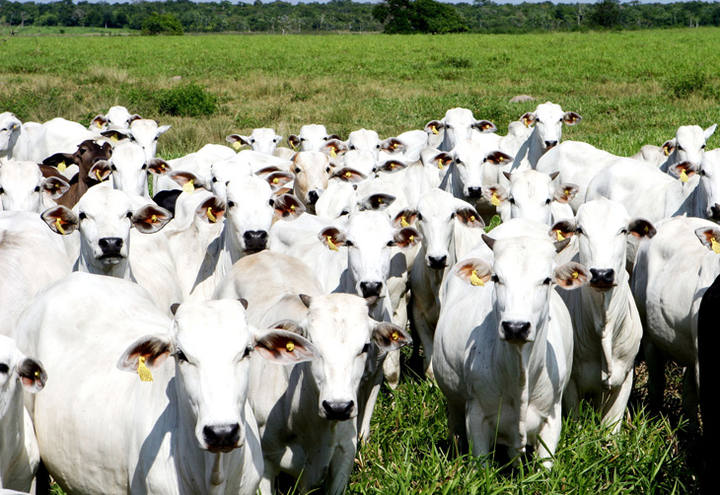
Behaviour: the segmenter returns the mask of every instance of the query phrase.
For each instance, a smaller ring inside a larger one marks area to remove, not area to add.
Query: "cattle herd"
[[[0,490],[46,490],[49,474],[67,493],[274,493],[282,472],[296,478],[300,492],[343,493],[348,483],[358,446],[371,441],[371,417],[383,380],[393,389],[400,378],[399,348],[410,343],[422,348],[426,378],[437,383],[447,400],[449,438],[460,449],[481,457],[502,444],[513,458],[530,448],[550,469],[564,418],[588,399],[613,434],[621,428],[633,382],[634,361],[641,350],[649,371],[649,401],[658,408],[663,398],[665,361],[685,366],[684,403],[690,419],[711,411],[712,347],[720,260],[720,150],[704,149],[716,127],[683,126],[661,146],[646,145],[633,157],[617,156],[583,142],[561,140],[562,126],[579,124],[581,116],[548,101],[510,123],[504,136],[491,121],[475,119],[470,109],[455,108],[421,128],[382,140],[375,131],[360,129],[343,140],[318,124],[305,125],[283,145],[273,129],[260,128],[167,162],[156,156],[156,142],[169,128],[115,106],[86,126],[60,118],[43,123],[21,122],[11,113],[0,113],[0,312]],[[503,222],[487,234],[484,227],[496,213]]]

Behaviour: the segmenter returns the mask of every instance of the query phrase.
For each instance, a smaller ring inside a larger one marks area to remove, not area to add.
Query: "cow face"
[[[0,113],[0,156],[4,156],[8,154],[14,146],[14,145],[21,130],[21,122],[15,115],[9,112]]]
[[[459,143],[463,141],[470,140],[473,136],[473,131],[484,133],[491,133],[496,131],[496,127],[492,122],[485,120],[476,120],[470,110],[462,108],[454,108],[447,111],[442,121],[444,132],[444,139],[440,148],[446,151],[454,148]]]
[[[326,154],[319,152],[299,152],[293,158],[292,172],[295,174],[294,189],[294,194],[307,207],[313,207],[327,188],[329,178],[332,172],[329,159]]]
[[[115,146],[110,163],[112,172],[114,187],[132,195],[147,196],[147,168],[145,152],[142,147],[133,142],[127,141],[123,141]]]
[[[324,125],[315,124],[303,125],[298,135],[289,135],[288,142],[293,149],[297,151],[319,151],[324,147],[326,143],[332,139],[336,139],[337,135],[329,135]]]
[[[158,126],[156,121],[148,119],[138,119],[131,122],[130,127],[130,140],[140,146],[144,153],[144,163],[150,164],[156,154],[157,148],[157,142],[160,136],[169,130],[171,126],[169,125]]]
[[[699,170],[700,178],[699,187],[701,187],[704,194],[705,206],[705,215],[710,219],[716,222],[720,221],[720,153],[716,153],[714,150],[705,154]]]
[[[126,107],[122,106],[112,106],[105,115],[98,115],[92,120],[89,128],[91,131],[114,130],[123,130],[128,129],[134,120],[140,119],[140,116],[136,114],[130,114]]]
[[[547,151],[557,145],[561,141],[562,135],[562,124],[571,125],[577,124],[583,118],[575,112],[564,112],[560,106],[551,102],[547,102],[537,106],[535,112],[525,114],[521,117],[521,121],[528,127],[535,126],[533,135],[538,145],[543,151]]]
[[[44,198],[59,199],[69,188],[69,184],[63,179],[56,177],[43,178],[42,174],[36,163],[24,161],[2,160],[0,164],[0,200],[2,204],[2,209],[6,211],[22,211],[41,212],[45,206]]]
[[[689,126],[681,126],[677,129],[675,139],[671,141],[673,143],[668,148],[672,150],[668,157],[668,161],[673,164],[687,162],[693,169],[699,169],[704,157],[706,145],[706,141],[712,136],[716,128],[716,124],[713,125],[704,130],[699,126],[695,125]],[[666,144],[662,147],[666,150]]]
[[[555,184],[554,180],[558,173],[549,175],[532,170],[527,170],[504,175],[510,180],[509,188],[507,192],[500,186],[496,192],[490,188],[486,188],[486,195],[493,204],[497,203],[503,222],[516,217],[549,225],[552,221],[552,215],[551,206],[553,201],[566,203],[574,197],[578,187],[570,184]]]
[[[278,143],[282,140],[282,136],[277,135],[273,128],[255,128],[249,136],[236,134],[232,134],[226,137],[226,141],[230,143],[233,148],[237,151],[243,146],[250,146],[253,151],[272,155],[277,147]]]
[[[0,335],[0,420],[8,413],[12,404],[22,404],[22,397],[21,393],[23,389],[31,393],[39,392],[44,386],[47,379],[47,374],[40,362],[25,356],[22,352],[18,350],[14,341],[8,337]]]

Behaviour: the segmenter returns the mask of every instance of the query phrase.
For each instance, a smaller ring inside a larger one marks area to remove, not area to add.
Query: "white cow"
[[[161,159],[153,158],[148,162],[143,147],[133,141],[125,140],[114,146],[109,163],[111,170],[114,188],[122,190],[129,194],[150,198],[148,188],[148,177],[153,175],[161,175],[167,173],[170,169],[169,164]]]
[[[23,404],[23,390],[33,394],[42,390],[47,379],[47,374],[41,363],[23,354],[17,347],[14,340],[0,334],[0,492],[9,489],[28,491],[40,461],[40,455],[31,419]]]
[[[226,141],[238,152],[242,146],[250,146],[252,150],[261,153],[272,155],[275,151],[279,142],[282,140],[282,136],[276,134],[275,130],[271,128],[255,128],[249,136],[236,134],[231,134],[226,137]]]
[[[291,171],[295,174],[294,185],[294,194],[304,205],[310,212],[314,212],[314,206],[317,202],[327,187],[329,178],[332,172],[331,164],[327,154],[320,152],[306,152],[302,151],[295,154],[292,160],[292,166]]]
[[[248,298],[248,320],[258,326],[292,328],[312,342],[304,349],[287,347],[284,341],[277,342],[293,352],[308,353],[312,361],[285,368],[273,366],[256,358],[251,359],[251,379],[249,398],[258,421],[265,460],[264,493],[270,493],[274,477],[282,471],[299,478],[299,490],[304,493],[318,487],[322,493],[339,494],[345,490],[352,469],[356,446],[356,422],[352,419],[362,412],[361,380],[378,355],[400,347],[411,340],[402,328],[388,323],[379,323],[369,318],[366,301],[354,295],[340,294],[322,295],[322,290],[311,269],[295,258],[266,251],[243,259],[234,265],[232,271],[219,288],[218,295],[225,298]]]
[[[479,120],[475,119],[471,110],[457,107],[447,110],[443,119],[430,121],[425,125],[425,129],[429,136],[442,134],[443,138],[441,143],[437,145],[434,142],[429,144],[437,147],[443,151],[450,151],[461,141],[469,140],[475,135],[479,133],[494,133],[497,129],[494,123],[487,120]]]
[[[0,115],[0,158],[8,157],[13,155],[13,150],[16,142],[21,132],[22,123],[13,113],[7,112],[2,112]]]
[[[116,129],[120,130],[124,129],[128,129],[133,121],[142,118],[137,114],[130,114],[126,107],[122,106],[112,106],[105,115],[97,115],[91,122],[88,128],[89,131],[98,132],[105,130],[111,130]]]
[[[81,124],[61,118],[56,118],[41,124],[30,122],[24,123],[13,149],[12,158],[19,160],[25,160],[40,163],[46,158],[56,153],[74,153],[77,149],[79,144],[87,140],[93,140],[98,138],[97,134],[88,130]]]
[[[494,260],[491,264],[478,258],[465,258],[456,264],[449,278],[435,335],[433,367],[438,384],[448,399],[448,420],[451,438],[459,439],[466,449],[468,438],[472,445],[472,453],[477,456],[487,455],[494,444],[508,445],[511,458],[524,452],[528,444],[532,445],[547,467],[551,466],[561,431],[561,397],[569,379],[572,365],[573,339],[570,314],[553,285],[569,290],[583,285],[589,277],[584,267],[576,262],[559,266],[555,263],[555,249],[549,238],[519,237],[487,241],[493,250]]]
[[[578,291],[568,292],[565,298],[573,318],[574,336],[574,352],[572,377],[565,392],[563,406],[567,412],[576,410],[582,398],[589,397],[597,410],[602,414],[602,423],[611,426],[614,432],[619,431],[632,386],[634,362],[642,336],[642,324],[629,285],[629,275],[625,268],[627,237],[651,238],[655,233],[654,226],[642,219],[632,219],[621,204],[604,199],[588,202],[580,206],[576,219],[569,230],[576,236],[579,253],[578,261],[590,271],[590,283]]]
[[[40,295],[22,316],[20,326],[27,348],[36,349],[52,379],[34,403],[33,417],[43,461],[52,476],[67,493],[115,493],[168,494],[186,493],[255,494],[263,471],[262,453],[255,419],[247,401],[249,362],[256,350],[265,357],[281,363],[301,361],[300,352],[290,355],[284,347],[288,341],[300,348],[308,342],[295,334],[279,331],[259,332],[248,325],[240,301],[217,301],[184,303],[177,308],[173,320],[153,305],[147,291],[129,281],[76,272]],[[79,306],[66,301],[83,301]]]
[[[458,199],[446,192],[438,189],[432,189],[422,196],[417,206],[416,224],[422,236],[421,247],[416,261],[413,265],[408,278],[411,295],[409,310],[412,328],[417,332],[423,347],[425,371],[428,376],[432,377],[431,359],[433,352],[433,337],[440,310],[440,301],[442,297],[440,293],[441,284],[450,268],[476,244],[482,241],[484,223],[473,207],[468,203]],[[406,223],[412,223],[414,219],[407,218]]]
[[[176,159],[166,161],[172,171],[183,171],[192,173],[200,179],[201,183],[205,185],[210,184],[212,177],[211,168],[213,164],[236,156],[236,153],[230,148],[223,145],[207,144],[197,151]],[[167,174],[158,178],[157,185],[152,188],[155,195],[158,191],[168,190],[181,189],[181,186]]]
[[[293,150],[302,151],[321,151],[325,146],[327,142],[333,139],[339,139],[338,135],[328,133],[324,125],[316,124],[302,125],[299,135],[291,134],[288,138],[288,142]]]
[[[64,179],[57,177],[43,177],[37,163],[28,161],[6,160],[0,157],[0,200],[3,211],[29,211],[38,213],[51,206],[56,204],[54,200],[58,199],[68,191],[70,186]]]

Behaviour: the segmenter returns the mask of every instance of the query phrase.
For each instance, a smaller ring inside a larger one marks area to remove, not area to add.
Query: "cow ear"
[[[554,272],[554,281],[562,288],[566,290],[570,290],[578,288],[586,284],[589,279],[589,275],[587,269],[582,264],[575,262],[568,262],[556,268]]]
[[[467,227],[474,228],[484,228],[485,224],[483,220],[473,207],[462,207],[455,210],[456,218],[463,224]]]
[[[222,222],[226,209],[226,205],[221,199],[214,195],[212,195],[199,205],[196,210],[196,214],[200,219],[209,223],[213,223]]]
[[[301,139],[299,136],[292,134],[288,136],[288,143],[292,149],[298,151],[296,150],[300,147]]]
[[[395,232],[393,240],[398,247],[404,248],[416,245],[423,239],[419,232],[415,229],[411,227],[407,227],[399,230]]]
[[[416,210],[408,209],[403,209],[396,215],[392,222],[394,227],[399,228],[409,227],[415,223],[418,217],[418,213]]]
[[[104,127],[107,123],[108,121],[105,117],[101,115],[96,115],[98,116],[94,117],[90,123],[91,127],[94,127],[100,129]]]
[[[171,127],[171,125],[161,125],[163,126],[159,126],[156,133],[156,138],[158,138],[163,134],[167,132]]]
[[[332,174],[331,179],[337,178],[345,182],[353,183],[357,183],[362,181],[366,179],[366,176],[362,173],[352,168],[348,167],[344,167],[337,171]]]
[[[41,215],[42,220],[55,232],[61,235],[69,235],[77,229],[79,222],[78,216],[70,209],[64,206],[56,206],[45,210]]]
[[[652,238],[657,232],[655,228],[652,223],[644,219],[639,218],[631,221],[628,226],[628,233],[636,237],[641,238],[645,237],[648,238]]]
[[[56,153],[42,160],[42,165],[52,166],[58,168],[60,172],[63,172],[66,167],[71,164],[78,164],[78,159],[74,154],[62,153]]]
[[[472,127],[483,133],[492,133],[497,131],[496,125],[492,122],[488,120],[479,120],[472,124]]]
[[[438,120],[432,120],[425,125],[424,130],[429,134],[433,134],[437,135],[440,131],[444,129],[444,123]]]
[[[479,258],[470,258],[462,261],[456,265],[455,272],[456,275],[463,280],[473,286],[483,286],[490,281],[492,274],[491,266]]]
[[[534,125],[536,121],[536,118],[535,114],[531,112],[526,112],[528,113],[523,114],[520,119],[526,127],[530,127]]]
[[[281,364],[294,364],[307,361],[311,361],[317,355],[314,346],[305,338],[295,333],[283,330],[271,330],[256,337],[254,347],[264,359]]]
[[[704,137],[706,141],[713,135],[716,129],[717,125],[718,124],[714,124],[704,130]]]
[[[490,186],[482,188],[482,192],[483,198],[490,202],[493,206],[498,207],[502,202],[506,201],[508,196],[505,187],[499,184],[495,184]]]
[[[332,158],[334,158],[348,151],[347,143],[335,138],[327,141],[321,149],[321,151],[327,154]]]
[[[553,196],[553,199],[561,203],[567,203],[573,199],[574,199],[580,189],[577,185],[569,183],[564,183],[559,185],[558,185]]]
[[[438,169],[442,170],[451,164],[453,160],[452,156],[447,153],[442,152],[434,156],[432,160],[435,165]]]
[[[243,146],[251,146],[250,140],[247,136],[243,136],[238,134],[232,134],[227,136],[226,135],[226,140],[232,147],[235,151],[239,151]]]
[[[684,183],[688,182],[688,179],[697,173],[697,171],[690,162],[684,161],[686,162],[677,163],[670,166],[668,170],[672,175],[676,177]]]
[[[485,162],[495,165],[503,165],[513,161],[513,157],[503,152],[497,150],[492,152],[485,156],[484,161]]]
[[[407,146],[404,142],[399,139],[395,137],[390,137],[381,142],[380,149],[388,153],[393,153],[397,152],[399,153],[403,153],[407,150]]]
[[[182,187],[183,192],[189,193],[193,193],[196,188],[205,188],[205,187],[202,181],[198,176],[191,172],[177,170],[167,173],[167,177],[174,181]]]
[[[550,230],[549,234],[553,241],[561,242],[575,235],[576,227],[574,220],[564,220],[554,223]]]
[[[133,114],[129,119],[128,121],[130,124],[135,121],[137,120],[141,120],[143,118],[138,114]],[[165,127],[170,127],[168,126],[162,126]]]
[[[88,178],[98,182],[102,182],[108,179],[112,173],[112,166],[110,162],[106,160],[97,160],[92,166],[88,172]]]
[[[720,229],[716,227],[703,227],[695,230],[695,234],[703,245],[717,254],[720,254]]]
[[[117,363],[117,368],[121,370],[140,374],[143,367],[152,368],[159,366],[170,355],[171,345],[169,338],[165,336],[146,335],[138,339],[127,348],[121,356]]]
[[[358,202],[359,210],[373,210],[382,211],[389,207],[395,200],[395,196],[387,194],[380,193],[376,193],[368,196]]]
[[[325,246],[330,250],[337,251],[338,247],[346,245],[347,241],[347,238],[345,233],[334,227],[327,227],[321,231],[318,235],[318,237]]]
[[[42,186],[45,191],[49,193],[50,197],[54,200],[59,198],[65,194],[70,188],[68,182],[61,178],[53,176],[46,178],[42,181]]]
[[[572,111],[567,111],[563,116],[563,121],[565,124],[570,126],[575,125],[581,121],[582,117],[577,113]]]
[[[274,323],[270,328],[276,330],[282,330],[293,333],[302,337],[307,338],[307,333],[305,329],[299,324],[296,321],[288,319],[284,319]]]
[[[292,220],[303,214],[306,210],[303,204],[292,194],[285,193],[276,197],[273,202],[274,209],[276,218],[280,218]]]
[[[25,358],[18,364],[17,369],[23,388],[30,393],[36,393],[43,389],[47,380],[47,373],[40,362],[31,358]]]
[[[148,171],[154,174],[159,175],[163,175],[169,172],[171,169],[170,165],[165,161],[161,159],[157,158],[153,158],[148,164]]]
[[[119,130],[108,130],[100,132],[100,134],[105,137],[109,139],[113,143],[115,143],[125,139],[129,139],[131,135],[129,132],[123,132]]]
[[[173,316],[177,313],[178,308],[180,307],[181,303],[172,303],[170,306],[170,310]]]
[[[407,164],[398,160],[388,160],[378,167],[377,166],[374,170],[388,173],[392,173],[397,172],[406,168],[407,168]]]
[[[266,175],[265,179],[268,183],[273,191],[277,191],[287,184],[293,181],[295,177],[292,173],[281,171],[277,171]]]
[[[167,210],[156,205],[149,204],[144,206],[143,206],[134,212],[131,217],[131,222],[141,233],[148,234],[157,232],[163,228],[172,218],[172,214]]]
[[[278,167],[274,165],[270,165],[270,166],[265,167],[255,172],[255,175],[259,177],[266,178],[266,176],[272,174],[272,173],[281,171],[282,170]]]
[[[672,140],[668,140],[663,143],[662,148],[663,152],[665,156],[669,156],[675,149],[675,139],[670,139]]]
[[[379,347],[381,351],[388,352],[395,350],[412,343],[412,340],[409,334],[404,329],[397,325],[387,322],[378,322],[373,329],[372,336],[373,342]]]

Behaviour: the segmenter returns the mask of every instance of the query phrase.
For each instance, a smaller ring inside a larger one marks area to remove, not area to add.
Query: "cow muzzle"
[[[258,252],[263,250],[267,248],[268,235],[266,231],[255,230],[257,231],[246,231],[243,235],[243,239],[245,243],[245,251],[252,253]]]
[[[720,205],[716,203],[714,205],[710,207],[709,218],[714,221],[720,221]]]
[[[122,253],[123,244],[123,239],[118,237],[105,237],[99,239],[98,244],[102,254],[98,258],[103,264],[115,264],[119,263],[120,259],[124,257]]]
[[[438,270],[446,268],[447,262],[447,255],[441,256],[428,256],[427,261],[428,267]]]
[[[240,425],[237,423],[230,424],[210,425],[203,427],[203,438],[208,450],[214,453],[229,452],[239,446],[240,438]]]
[[[612,288],[616,285],[614,279],[615,274],[614,269],[597,269],[591,268],[590,271],[591,275],[590,286],[595,289],[602,291],[606,291]]]
[[[322,400],[322,411],[325,418],[329,420],[345,421],[351,418],[355,409],[355,404],[353,400],[347,401],[332,401]]]
[[[382,290],[383,284],[382,282],[369,282],[365,281],[360,283],[360,288],[362,295],[362,297],[369,301],[367,302],[373,304],[380,296]]]
[[[523,344],[528,342],[529,340],[531,324],[525,321],[504,321],[500,324],[503,330],[503,338],[510,343],[517,344]]]

